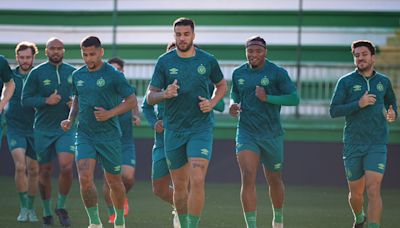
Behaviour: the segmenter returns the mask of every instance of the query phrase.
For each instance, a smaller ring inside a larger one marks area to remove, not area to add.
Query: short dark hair
[[[357,40],[353,42],[352,43],[351,47],[351,51],[354,55],[354,50],[359,47],[367,47],[371,53],[371,55],[375,55],[376,51],[375,45],[370,41],[368,40]]]
[[[255,36],[249,37],[246,42],[246,48],[251,45],[256,45],[261,46],[265,48],[266,48],[266,43],[265,41],[261,36],[257,35]]]
[[[15,49],[15,53],[17,56],[19,51],[23,51],[27,49],[31,49],[33,56],[35,56],[39,52],[37,47],[36,44],[28,41],[23,41],[19,43],[18,43]]]
[[[121,59],[117,57],[115,57],[108,60],[109,65],[110,64],[114,64],[112,63],[119,65],[122,69],[124,66],[125,62]]]
[[[194,30],[195,25],[193,20],[188,18],[181,17],[181,18],[176,19],[173,24],[174,29],[177,26],[190,26],[192,29],[193,32]]]
[[[80,48],[85,47],[95,46],[97,48],[101,47],[101,42],[99,38],[95,36],[90,36],[86,37],[82,40],[80,46],[82,47]]]

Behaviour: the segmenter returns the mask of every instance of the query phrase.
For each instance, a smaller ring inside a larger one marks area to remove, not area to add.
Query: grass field
[[[285,228],[342,228],[351,227],[352,219],[346,200],[347,191],[345,187],[341,188],[286,186],[286,201],[284,213]],[[241,211],[239,196],[240,183],[208,183],[206,193],[206,203],[200,227],[207,228],[219,227],[232,228],[240,228],[245,227]],[[155,228],[172,227],[171,207],[152,195],[150,182],[139,181],[129,193],[131,211],[127,219],[126,227]],[[0,228],[30,228],[41,227],[41,223],[22,224],[15,221],[18,213],[18,200],[12,177],[0,176],[0,185],[1,204],[0,211]],[[384,208],[382,226],[384,228],[400,228],[400,189],[383,189]],[[87,228],[87,216],[80,198],[78,183],[75,179],[67,205],[73,224],[73,228]],[[258,227],[269,227],[272,214],[270,203],[265,194],[266,185],[258,185]],[[107,223],[107,212],[103,199],[99,203],[101,217],[105,228],[113,226]],[[39,217],[41,214],[41,204],[38,197],[35,203]],[[53,205],[56,200],[56,194],[53,190]],[[96,180],[99,187],[102,180]],[[54,181],[53,186],[56,186]]]

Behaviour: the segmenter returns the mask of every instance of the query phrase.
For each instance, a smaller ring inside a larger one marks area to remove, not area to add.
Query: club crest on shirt
[[[384,89],[384,87],[382,83],[380,81],[377,85],[377,87],[376,87],[378,91],[382,92]]]
[[[238,85],[244,85],[245,81],[245,80],[241,78],[239,79],[238,80]]]
[[[169,71],[170,75],[177,75],[178,73],[178,69],[176,68],[170,68]]]
[[[104,81],[103,77],[102,77],[96,81],[96,85],[99,87],[103,87],[105,84],[105,79]]]
[[[261,80],[261,82],[260,82],[262,86],[267,86],[269,83],[269,78],[268,80],[267,76],[264,76]]]
[[[43,81],[43,85],[46,86],[51,85],[51,80],[50,79],[46,79]]]
[[[72,84],[73,81],[72,76],[73,75],[69,75],[67,79],[68,84]]]
[[[206,73],[206,68],[202,63],[197,69],[198,73],[202,75]]]
[[[353,87],[353,91],[356,92],[357,91],[361,91],[362,87],[361,85],[354,85]]]

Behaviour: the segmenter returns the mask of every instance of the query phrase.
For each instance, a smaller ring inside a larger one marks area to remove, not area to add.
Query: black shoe
[[[61,226],[66,227],[70,227],[71,223],[69,218],[68,213],[65,209],[55,209],[55,212],[59,219],[59,221],[61,225]]]
[[[47,216],[43,217],[43,228],[49,228],[53,227],[54,222],[53,220],[53,216],[49,215],[51,216]]]
[[[365,216],[364,219],[362,223],[357,223],[359,224],[354,223],[353,226],[353,228],[363,228],[365,223],[366,223],[366,219],[367,220]]]

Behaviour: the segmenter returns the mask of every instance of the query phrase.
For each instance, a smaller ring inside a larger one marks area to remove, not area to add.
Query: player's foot
[[[359,224],[354,223],[353,226],[353,228],[363,228],[365,223],[366,223],[366,219],[367,220],[365,216],[364,219],[362,223],[357,223]]]
[[[124,217],[126,217],[128,215],[129,211],[129,205],[128,198],[125,198],[124,205]]]
[[[114,225],[114,228],[125,228],[125,224],[121,225]]]
[[[283,228],[283,226],[284,228],[283,223],[279,223],[273,222],[272,224],[272,228]]]
[[[87,227],[90,228],[103,228],[102,224],[91,224]]]
[[[61,225],[61,226],[66,227],[70,227],[71,225],[71,224],[67,210],[66,210],[62,208],[58,209],[56,209],[55,212],[59,219],[59,221]]]
[[[31,222],[38,222],[39,220],[34,209],[29,209],[28,212],[28,220]]]
[[[108,223],[113,224],[115,219],[115,216],[117,215],[113,214],[109,216],[109,218]]]
[[[50,216],[43,217],[43,228],[49,228],[53,227],[54,222],[53,220],[53,216],[50,215]]]
[[[178,214],[175,208],[172,212],[173,216],[173,228],[181,228]]]
[[[26,208],[21,208],[20,211],[19,216],[18,214],[17,221],[20,222],[24,222],[28,221],[28,209]]]

